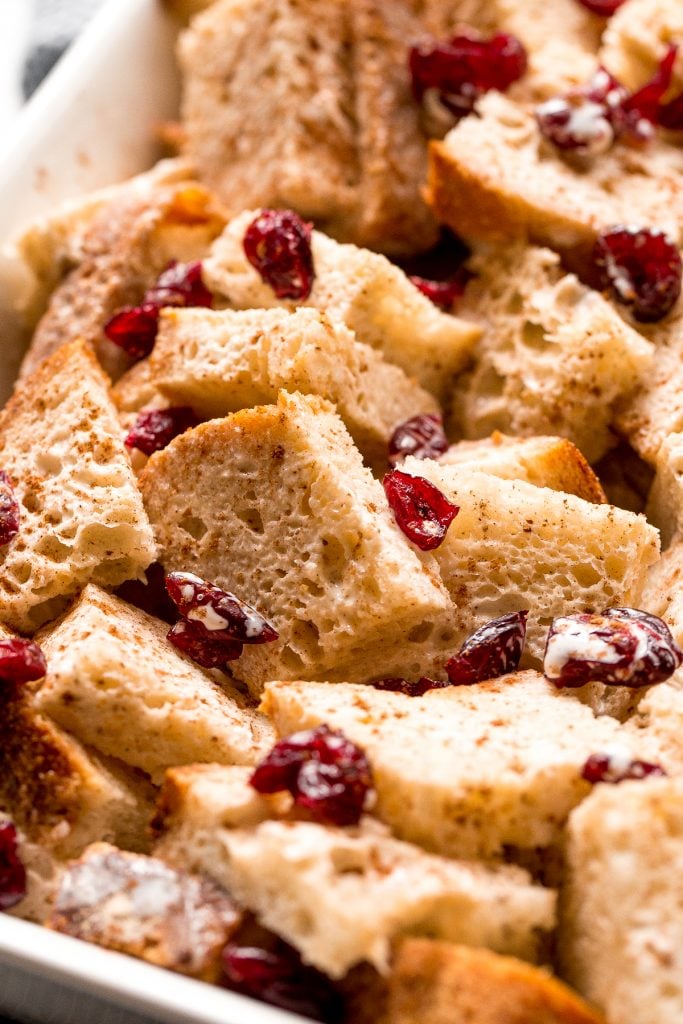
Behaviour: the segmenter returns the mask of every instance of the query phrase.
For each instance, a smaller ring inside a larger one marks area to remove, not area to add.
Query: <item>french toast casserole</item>
[[[683,0],[167,0],[167,17],[177,20],[182,101],[177,122],[163,128],[166,156],[144,173],[62,206],[26,227],[16,247],[30,283],[20,301],[29,341],[15,390],[0,416],[0,905],[5,912],[328,1024],[683,1024]]]

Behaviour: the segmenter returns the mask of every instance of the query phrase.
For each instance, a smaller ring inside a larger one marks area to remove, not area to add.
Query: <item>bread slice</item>
[[[281,636],[275,643],[247,647],[231,669],[255,691],[269,678],[362,678],[399,666],[452,640],[452,605],[430,557],[420,560],[394,522],[381,486],[366,468],[339,418],[324,400],[282,393],[276,406],[264,406],[203,424],[175,439],[165,450],[152,456],[138,482],[156,534],[162,563],[169,570],[191,571],[231,591],[259,609],[273,624]]]
[[[451,400],[451,428],[456,435],[474,439],[486,436],[494,429],[521,435],[558,434],[572,440],[591,463],[597,460],[614,444],[613,424],[617,402],[632,393],[642,378],[648,374],[654,360],[654,347],[626,323],[602,296],[563,271],[556,254],[540,247],[514,247],[482,254],[471,262],[476,275],[458,306],[462,317],[483,322],[486,331],[476,350],[474,368],[457,381]]]
[[[355,1024],[446,1024],[527,1024],[604,1024],[604,1018],[550,973],[511,957],[505,957],[485,949],[456,945],[428,938],[408,937],[398,942],[389,973],[383,981],[384,992],[379,1002],[380,1012],[374,1007],[371,1015],[365,1013],[362,1002],[353,1018]]]
[[[680,671],[673,675],[668,682],[657,685],[645,690],[632,717],[626,722],[626,729],[631,732],[637,742],[646,742],[653,755],[651,760],[663,766],[668,773],[677,776],[683,774],[683,678]]]
[[[681,540],[681,530],[683,526],[683,433],[675,433],[669,435],[664,441],[658,451],[655,463],[655,476],[648,498],[646,512],[648,518],[660,531],[663,547],[667,547],[671,544]]]
[[[356,334],[357,340],[379,350],[387,361],[394,363],[440,399],[449,391],[453,375],[464,367],[481,333],[481,327],[441,311],[414,286],[402,271],[380,255],[350,244],[341,244],[314,230],[312,240],[315,277],[311,294],[304,302],[327,314],[332,321],[340,321]],[[228,305],[238,309],[251,309],[284,306],[293,310],[302,303],[279,300],[247,260],[243,248],[244,234],[259,211],[246,211],[230,221],[204,263],[204,276],[210,289]]]
[[[438,413],[439,408],[433,396],[421,388],[399,368],[385,361],[377,351],[356,341],[351,331],[316,310],[301,308],[292,313],[281,309],[244,311],[184,309],[168,309],[162,314],[159,334],[148,364],[148,378],[171,405],[189,405],[203,418],[221,417],[237,410],[276,401],[279,390],[317,395],[332,401],[367,462],[386,470],[389,439],[394,427],[418,413]],[[131,390],[124,377],[120,383],[125,397]],[[143,377],[136,366],[132,371],[140,385]]]
[[[472,945],[480,945],[532,959],[538,955],[540,932],[552,930],[554,919],[554,893],[531,884],[528,874],[519,868],[453,861],[430,855],[395,839],[368,818],[358,828],[334,828],[302,821],[266,820],[252,827],[228,828],[219,800],[213,808],[213,819],[198,827],[196,820],[185,826],[181,816],[157,846],[158,855],[178,866],[205,873],[231,892],[242,906],[254,912],[261,923],[297,948],[306,962],[339,979],[355,964],[367,960],[380,969],[386,967],[391,940],[402,933],[425,933]],[[227,778],[239,770],[225,769]]]
[[[400,837],[447,856],[490,857],[501,855],[508,845],[527,850],[557,843],[568,814],[590,791],[579,772],[589,755],[615,746],[636,749],[634,735],[623,737],[621,727],[609,717],[595,718],[591,710],[534,672],[520,672],[478,685],[432,690],[420,699],[348,683],[331,686],[310,682],[272,682],[267,685],[262,706],[282,736],[323,723],[340,730],[364,750],[372,767],[379,800],[373,812]]]
[[[269,722],[245,704],[244,698],[226,683],[221,688],[209,675],[180,653],[166,640],[168,625],[93,586],[89,586],[64,618],[37,636],[48,661],[48,675],[37,697],[37,707],[86,744],[152,776],[159,783],[167,767],[199,761],[233,764],[254,764],[268,753],[274,741]]]
[[[509,437],[495,430],[490,437],[476,441],[463,441],[452,445],[438,460],[439,464],[483,472],[504,479],[523,480],[536,486],[572,494],[589,502],[604,503],[607,499],[599,480],[578,448],[570,441],[562,437],[542,436],[529,438]]]
[[[653,779],[623,783],[617,786],[600,785],[570,819],[568,830],[568,880],[560,939],[564,970],[571,983],[605,1012],[609,1021],[628,1021],[634,1024],[673,1024],[683,1018],[683,900],[679,883],[683,864],[683,779]]]
[[[683,545],[680,541],[671,545],[662,555],[661,559],[650,568],[642,599],[642,607],[665,620],[679,645],[683,645]]]
[[[527,658],[535,663],[542,657],[547,628],[555,616],[585,611],[599,611],[614,605],[638,606],[649,568],[660,554],[658,532],[642,517],[605,504],[600,505],[519,480],[500,480],[488,474],[410,457],[403,462],[403,471],[429,480],[461,508],[441,545],[434,552],[444,583],[457,607],[455,625],[461,639],[496,616],[522,609],[530,609],[527,631]]]
[[[468,240],[503,243],[524,238],[572,255],[580,264],[591,249],[600,230],[616,224],[637,222],[665,230],[677,244],[683,243],[683,191],[679,186],[683,165],[683,152],[662,142],[654,142],[644,153],[619,144],[595,161],[588,173],[574,169],[543,141],[532,111],[493,91],[478,103],[479,117],[467,117],[440,142],[431,143],[428,194],[436,217]]]
[[[106,378],[86,344],[81,341],[65,345],[19,386],[0,416],[0,464],[12,480],[21,515],[19,534],[2,552],[0,571],[0,616],[12,627],[28,633],[63,611],[70,597],[90,581],[109,587],[139,576],[155,557],[153,536],[123,445],[118,417],[109,396]]]
[[[679,43],[683,37],[683,9],[677,0],[629,0],[607,23],[600,51],[600,62],[629,89],[638,89],[655,74],[658,64],[670,44]],[[679,92],[683,87],[683,65],[678,58],[674,78],[674,91]]]
[[[171,181],[148,180],[145,188],[134,182],[129,188],[121,187],[95,213],[80,239],[77,256],[72,255],[73,266],[52,293],[48,306],[37,327],[22,367],[22,378],[31,374],[39,363],[63,344],[81,337],[92,347],[105,370],[115,378],[131,363],[124,352],[104,336],[103,327],[112,315],[123,307],[140,303],[146,291],[172,260],[184,262],[201,258],[226,221],[223,212],[207,189],[190,180],[174,181],[171,174]],[[51,255],[48,267],[55,261]]]
[[[426,172],[426,143],[419,126],[420,109],[411,96],[406,49],[423,31],[406,0],[387,5],[378,0],[236,0],[221,0],[199,16],[181,38],[179,55],[184,84],[182,114],[187,152],[196,163],[199,173],[234,209],[252,206],[291,207],[337,237],[392,253],[412,252],[428,248],[437,238],[437,227],[419,191]],[[264,78],[271,79],[268,90],[261,88]]]
[[[239,925],[241,916],[229,894],[207,879],[193,876],[173,868],[156,858],[122,851],[106,843],[95,843],[87,848],[79,859],[70,864],[60,880],[54,906],[46,922],[49,928],[67,935],[140,958],[155,965],[210,982],[218,982],[222,977],[222,950]]]

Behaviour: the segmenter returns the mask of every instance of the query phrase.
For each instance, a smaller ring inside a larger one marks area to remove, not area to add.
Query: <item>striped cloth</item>
[[[104,0],[35,0],[34,25],[31,36],[28,55],[25,63],[22,83],[24,95],[27,99],[37,87],[84,25]]]

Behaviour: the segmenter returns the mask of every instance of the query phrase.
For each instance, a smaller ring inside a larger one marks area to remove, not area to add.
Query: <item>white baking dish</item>
[[[0,162],[0,335],[3,345],[0,366],[0,394],[4,400],[12,386],[23,340],[14,305],[21,282],[12,255],[12,237],[29,221],[70,197],[123,179],[149,166],[157,156],[154,125],[176,113],[177,83],[173,53],[174,27],[157,0],[111,0],[51,75],[22,114]],[[0,914],[0,1011],[25,1019],[54,1024],[140,1024],[145,1020],[206,1024],[292,1024],[303,1019],[206,984],[200,983]]]

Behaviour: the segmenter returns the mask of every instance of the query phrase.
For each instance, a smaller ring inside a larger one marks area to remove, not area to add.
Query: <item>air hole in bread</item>
[[[37,552],[52,561],[58,563],[66,561],[72,553],[72,548],[63,543],[54,535],[47,535],[41,539],[36,548]]]
[[[251,506],[241,507],[233,506],[233,514],[243,522],[252,532],[262,534],[264,533],[264,526],[262,518],[257,508]]]
[[[336,583],[341,582],[348,559],[346,551],[344,547],[339,540],[334,537],[329,536],[322,538],[322,542],[321,559],[323,570],[327,579],[331,583]]]
[[[545,330],[540,324],[526,320],[523,326],[522,333],[522,339],[525,346],[540,351],[546,350],[549,346]]]
[[[207,526],[201,519],[195,516],[189,515],[179,521],[179,526],[192,537],[196,540],[200,540],[207,533]]]
[[[47,476],[57,476],[62,470],[62,461],[58,456],[51,452],[47,451],[38,451],[35,455],[36,469],[41,473]]]
[[[30,513],[39,513],[42,509],[42,500],[35,491],[27,490],[22,497],[22,503],[25,509]]]
[[[416,643],[420,643],[428,640],[433,632],[434,626],[432,622],[426,621],[415,625],[409,632],[407,636],[408,641]]]

